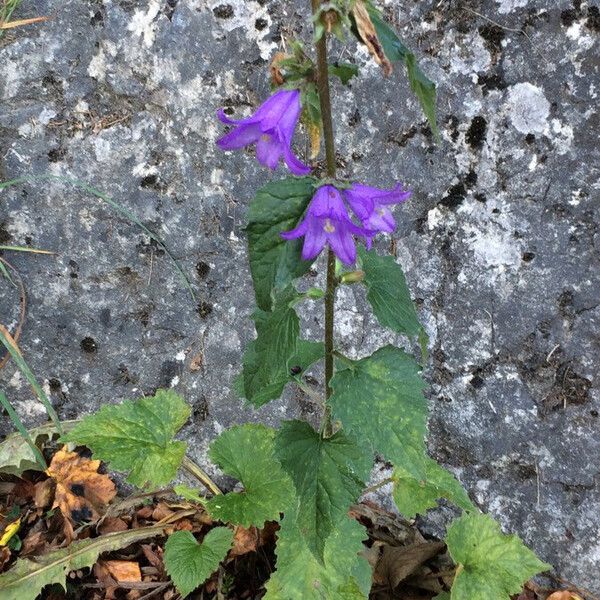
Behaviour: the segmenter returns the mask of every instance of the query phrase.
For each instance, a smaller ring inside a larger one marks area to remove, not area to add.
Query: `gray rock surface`
[[[431,338],[431,436],[431,453],[458,475],[478,504],[523,538],[564,577],[599,592],[600,552],[600,390],[597,376],[600,334],[598,195],[598,36],[600,17],[597,2],[554,0],[488,0],[403,2],[387,0],[384,9],[439,87],[440,144],[434,145],[401,67],[386,81],[362,48],[356,54],[362,75],[347,89],[335,85],[336,134],[342,174],[388,187],[399,179],[415,190],[412,200],[396,213],[400,224],[394,245]],[[56,250],[56,257],[4,254],[24,279],[29,299],[21,347],[34,372],[44,382],[61,417],[70,419],[162,386],[174,386],[195,408],[184,432],[193,456],[205,465],[207,444],[227,425],[253,420],[270,423],[311,412],[305,399],[293,393],[257,411],[244,408],[231,389],[244,345],[252,336],[253,303],[242,228],[249,198],[270,177],[247,153],[221,154],[213,143],[222,130],[213,115],[221,105],[244,115],[269,93],[266,64],[284,35],[297,33],[306,37],[307,2],[223,0],[26,1],[13,18],[52,14],[51,21],[10,32],[0,42],[0,180],[43,171],[82,179],[115,198],[160,235],[193,278],[199,306],[194,304],[163,251],[135,226],[93,197],[60,182],[36,182],[0,192],[0,241]],[[354,288],[339,294],[338,343],[356,357],[395,339],[364,312],[364,296]],[[2,385],[28,425],[44,421],[44,413],[11,363],[0,374]],[[1,280],[0,322],[15,327],[19,294]],[[308,309],[304,320],[312,336],[319,336],[321,315]],[[332,58],[354,56],[355,43],[334,44]],[[4,417],[2,433],[12,428]]]

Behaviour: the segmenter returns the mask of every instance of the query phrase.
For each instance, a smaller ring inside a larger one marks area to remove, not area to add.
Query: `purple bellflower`
[[[390,191],[354,183],[349,189],[341,191],[331,185],[325,185],[317,189],[309,205],[304,218],[295,229],[280,234],[283,239],[290,240],[304,236],[304,243],[301,256],[305,261],[315,258],[328,243],[336,256],[346,265],[352,265],[356,259],[356,250],[354,236],[363,237],[367,248],[371,247],[373,237],[379,232],[391,233],[395,228],[395,222],[388,206],[405,201],[410,196],[410,192],[403,190],[400,184]],[[345,202],[349,204],[357,218],[361,221],[362,227],[354,224]]]
[[[335,254],[343,263],[350,265],[354,263],[356,258],[356,250],[353,235],[366,237],[375,233],[353,224],[340,191],[332,185],[324,185],[317,190],[312,199],[303,221],[293,230],[281,233],[282,238],[288,240],[294,239],[304,236],[304,243],[301,256],[305,261],[315,258],[328,243]]]
[[[218,147],[223,150],[235,150],[256,143],[256,158],[263,165],[274,170],[282,157],[291,172],[297,175],[307,175],[311,171],[310,167],[301,162],[294,154],[291,148],[291,142],[301,111],[300,94],[299,90],[279,90],[272,95],[257,109],[255,113],[246,119],[234,120],[227,117],[222,109],[218,113],[219,119],[224,123],[235,126],[232,130],[217,141]]]
[[[400,184],[391,190],[386,190],[355,183],[345,192],[346,200],[364,227],[375,232],[392,233],[395,229],[395,220],[388,206],[406,201],[410,196],[412,192],[404,190]],[[370,249],[374,235],[367,236],[366,247]]]

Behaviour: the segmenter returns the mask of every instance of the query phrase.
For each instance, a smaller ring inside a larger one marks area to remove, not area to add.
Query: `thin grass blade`
[[[0,341],[7,349],[19,369],[23,374],[44,406],[48,415],[55,425],[58,431],[62,434],[62,429],[60,421],[46,394],[38,382],[27,364],[23,358],[19,349],[12,336],[4,326],[0,324]]]
[[[38,254],[51,255],[56,255],[57,253],[52,251],[22,246],[0,245],[0,251],[13,251],[26,252]]]

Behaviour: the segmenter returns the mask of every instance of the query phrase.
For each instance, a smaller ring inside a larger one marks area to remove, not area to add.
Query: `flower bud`
[[[358,271],[354,271],[348,272],[343,274],[341,278],[341,283],[346,284],[351,284],[362,281],[364,278],[364,271],[360,270],[356,270]]]

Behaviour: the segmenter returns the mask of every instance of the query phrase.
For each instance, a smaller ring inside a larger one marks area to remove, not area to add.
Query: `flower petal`
[[[297,90],[279,90],[269,97],[258,109],[253,116],[260,123],[262,132],[266,132],[275,128],[283,120],[286,124],[296,113],[296,122],[298,118],[300,106],[300,92]],[[295,126],[295,121],[292,128],[292,133]]]
[[[336,256],[346,265],[350,265],[354,263],[356,259],[356,249],[354,240],[349,230],[341,223],[337,223],[333,232],[327,234],[327,240]]]
[[[283,154],[285,162],[292,173],[296,175],[301,176],[307,175],[311,172],[311,168],[307,165],[303,163],[296,157],[288,144],[287,145],[284,140],[283,145]]]
[[[237,126],[230,132],[222,137],[216,142],[219,148],[223,150],[235,150],[246,146],[257,141],[260,136],[260,130],[257,124],[252,123],[250,124],[244,124]]]
[[[296,239],[302,236],[307,232],[309,225],[309,219],[308,217],[299,223],[297,227],[291,230],[282,232],[281,231],[280,235],[283,239],[288,240]]]
[[[309,221],[309,225],[308,230],[305,235],[304,243],[301,255],[304,260],[310,260],[316,257],[323,249],[327,240],[326,234],[322,226],[318,221],[314,220],[315,221]]]
[[[282,153],[282,143],[274,136],[267,134],[262,134],[259,139],[256,146],[256,157],[259,163],[273,170],[276,168]]]

